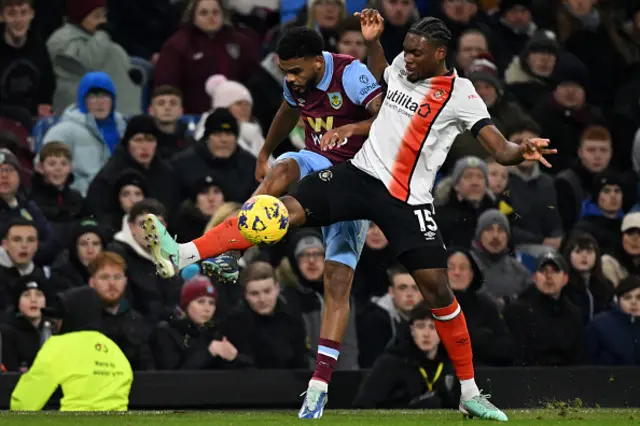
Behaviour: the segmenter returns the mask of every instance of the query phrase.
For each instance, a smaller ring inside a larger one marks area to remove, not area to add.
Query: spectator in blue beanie
[[[60,122],[49,130],[44,138],[44,144],[56,141],[69,145],[74,161],[73,167],[74,181],[71,188],[78,190],[82,195],[86,196],[89,184],[111,156],[125,132],[126,124],[123,116],[115,111],[116,103],[116,89],[110,77],[105,72],[90,72],[85,75],[80,82],[77,94],[77,103],[68,107],[62,115]]]

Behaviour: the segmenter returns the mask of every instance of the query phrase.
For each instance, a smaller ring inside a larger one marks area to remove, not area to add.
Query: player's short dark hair
[[[313,57],[322,55],[324,44],[322,36],[315,30],[305,27],[293,27],[284,33],[277,44],[276,53],[281,60],[287,60]]]
[[[528,117],[524,117],[524,118],[517,120],[509,125],[507,129],[507,138],[511,138],[515,133],[519,133],[521,132],[528,131],[537,135],[541,135],[541,129],[539,125],[532,119]]]
[[[166,218],[166,210],[164,206],[160,202],[156,200],[151,198],[147,198],[138,202],[134,204],[130,211],[128,219],[128,223],[134,223],[138,217],[144,214],[152,214]]]
[[[448,47],[449,43],[452,39],[452,35],[451,32],[442,20],[431,16],[423,18],[414,24],[409,28],[408,33],[416,34],[426,39],[430,43],[438,47]]]
[[[151,94],[151,100],[155,99],[156,97],[169,95],[178,96],[182,101],[183,97],[182,91],[178,88],[174,86],[170,85],[162,85],[155,87]]]

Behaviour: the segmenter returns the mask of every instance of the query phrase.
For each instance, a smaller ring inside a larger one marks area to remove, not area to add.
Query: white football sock
[[[196,246],[193,242],[188,242],[190,243],[179,244],[178,255],[178,268],[181,269],[185,268],[185,267],[197,262],[200,260],[200,256],[198,250]]]
[[[474,379],[470,379],[466,380],[460,380],[461,388],[461,399],[466,401],[471,399],[476,396],[480,394],[480,392]]]
[[[314,379],[311,379],[309,383],[309,387],[313,387],[320,390],[324,392],[328,392],[328,384],[322,381]]]

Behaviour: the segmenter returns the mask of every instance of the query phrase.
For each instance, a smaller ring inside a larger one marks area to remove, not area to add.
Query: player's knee
[[[354,272],[353,269],[346,265],[337,262],[327,261],[325,264],[325,275],[326,279],[325,290],[325,296],[337,301],[348,303],[350,295]]]

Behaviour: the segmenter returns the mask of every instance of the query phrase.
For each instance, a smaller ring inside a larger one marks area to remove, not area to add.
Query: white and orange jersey
[[[444,162],[456,136],[468,129],[476,135],[481,128],[491,123],[490,116],[484,103],[469,80],[458,76],[454,69],[446,75],[411,83],[407,79],[402,52],[384,72],[384,79],[388,86],[385,99],[376,119],[372,125],[368,139],[352,161],[355,166],[382,181],[394,197],[411,205],[433,203],[431,192],[437,172]]]

